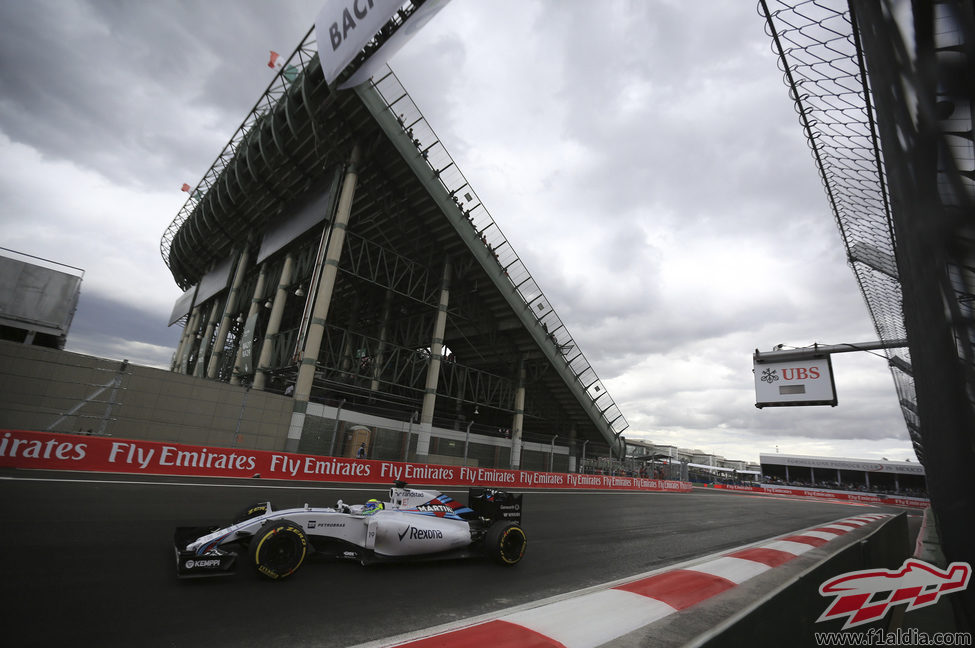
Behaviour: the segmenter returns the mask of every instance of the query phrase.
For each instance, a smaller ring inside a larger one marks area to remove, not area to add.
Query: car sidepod
[[[375,531],[374,550],[377,554],[385,556],[413,556],[442,553],[469,547],[472,541],[470,526],[466,520],[435,517],[410,512],[382,511],[373,516],[370,522],[370,532]]]

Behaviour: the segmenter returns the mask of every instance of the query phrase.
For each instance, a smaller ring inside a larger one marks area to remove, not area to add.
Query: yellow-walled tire
[[[249,552],[251,563],[261,576],[274,580],[282,580],[294,574],[304,561],[308,548],[308,541],[301,527],[289,520],[275,520],[265,523],[251,539]]]
[[[527,539],[524,531],[517,523],[499,521],[492,524],[487,531],[484,540],[486,553],[497,563],[507,566],[512,566],[521,561],[527,547]]]

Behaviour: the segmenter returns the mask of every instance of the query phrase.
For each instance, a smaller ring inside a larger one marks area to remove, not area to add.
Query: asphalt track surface
[[[0,470],[0,549],[5,559],[0,589],[4,643],[10,646],[348,646],[479,615],[622,578],[854,514],[897,509],[701,490],[690,493],[525,492],[523,525],[529,541],[522,563],[510,569],[482,560],[367,566],[349,562],[306,562],[295,576],[282,582],[269,582],[245,567],[226,579],[177,580],[171,536],[175,527],[224,523],[247,504],[269,499],[277,506],[333,506],[338,499],[354,504],[375,496],[385,501],[388,489],[371,486],[297,486],[292,482],[143,477]],[[445,491],[466,502],[466,491]]]

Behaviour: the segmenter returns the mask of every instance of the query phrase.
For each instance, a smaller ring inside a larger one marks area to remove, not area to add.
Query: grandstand
[[[585,443],[589,456],[620,454],[626,421],[576,341],[393,72],[386,67],[366,83],[347,90],[338,89],[356,71],[354,62],[334,85],[326,83],[313,34],[310,30],[196,187],[161,240],[161,255],[183,291],[169,321],[184,326],[172,371],[258,390],[292,394],[294,404],[286,450],[327,454],[349,453],[351,425],[366,429],[373,455],[445,462],[461,459],[494,466],[574,470]],[[397,30],[404,16],[397,14],[375,38]]]
[[[765,483],[859,491],[917,496],[927,496],[924,467],[915,462],[907,461],[874,460],[763,453],[760,457],[762,478]]]

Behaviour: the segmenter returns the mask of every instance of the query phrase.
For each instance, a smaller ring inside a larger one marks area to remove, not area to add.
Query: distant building
[[[64,348],[71,323],[78,304],[83,270],[0,247],[0,340],[58,349]]]

